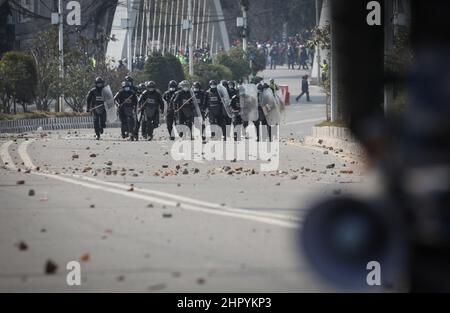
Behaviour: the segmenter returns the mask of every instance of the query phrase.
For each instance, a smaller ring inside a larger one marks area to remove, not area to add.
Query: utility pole
[[[58,8],[59,36],[59,75],[60,81],[59,85],[61,89],[62,89],[63,82],[64,78],[64,5],[63,0],[59,0]],[[61,90],[60,96],[59,99],[59,104],[56,109],[55,111],[60,112],[64,112],[64,94],[62,90]]]
[[[189,75],[192,76],[194,75],[194,54],[193,41],[194,37],[193,24],[193,17],[192,19],[193,14],[192,9],[193,11],[193,5],[192,0],[188,0],[188,16],[189,30],[188,28],[189,36]]]
[[[317,52],[317,77],[318,85],[320,86],[321,82],[322,84],[321,71],[321,49],[320,45],[317,45],[316,50],[317,48],[316,54]],[[316,0],[316,27],[320,27],[321,9],[322,9],[321,0]]]
[[[244,28],[243,46],[244,53],[245,52],[247,52],[248,46],[247,29],[247,12],[244,8],[243,12]]]
[[[127,64],[129,73],[131,73],[133,69],[132,45],[132,41],[131,22],[132,1],[133,0],[127,0]]]
[[[248,49],[248,22],[247,13],[249,9],[249,0],[241,0],[241,6],[243,17],[243,51],[246,53]]]

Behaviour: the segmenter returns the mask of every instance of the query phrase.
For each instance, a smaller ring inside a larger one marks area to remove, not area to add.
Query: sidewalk
[[[365,155],[365,151],[362,146],[358,143],[348,128],[340,127],[326,126],[324,127],[313,127],[312,131],[312,135],[305,137],[304,144],[323,148],[333,151],[338,154],[341,153],[343,154],[355,156],[362,159]]]

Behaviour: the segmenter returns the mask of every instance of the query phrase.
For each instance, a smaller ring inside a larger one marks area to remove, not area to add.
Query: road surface
[[[0,198],[0,292],[23,291],[54,292],[298,292],[331,290],[311,273],[298,248],[298,234],[307,205],[316,199],[339,193],[364,180],[358,163],[346,157],[302,145],[302,138],[311,132],[311,127],[325,118],[325,99],[318,88],[312,87],[312,103],[294,104],[287,109],[286,124],[281,128],[280,165],[278,171],[262,172],[259,165],[265,161],[175,161],[171,156],[171,142],[167,141],[165,127],[158,129],[155,142],[132,143],[118,139],[118,129],[107,130],[102,141],[95,141],[92,131],[65,131],[3,136],[0,143]],[[293,100],[299,92],[301,71],[281,70],[264,72],[266,78],[274,77],[279,84],[289,84]],[[66,264],[71,261],[81,262],[82,286],[69,287],[66,282]],[[49,261],[58,267],[55,271],[44,267]],[[355,174],[339,174],[342,169],[353,169]],[[335,163],[334,169],[326,168]]]

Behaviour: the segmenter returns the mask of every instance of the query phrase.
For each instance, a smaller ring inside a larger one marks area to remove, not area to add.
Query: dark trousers
[[[260,139],[266,139],[264,138],[260,138],[262,137],[261,134],[262,129],[261,126],[266,126],[267,130],[267,133],[269,137],[269,141],[272,141],[272,127],[269,125],[268,124],[265,118],[261,120],[259,120],[254,123],[256,128],[257,134],[257,140],[258,142],[262,140]]]
[[[295,59],[291,58],[288,60],[288,69],[295,69]]]
[[[169,132],[169,137],[172,138],[174,137],[173,130],[174,121],[175,117],[175,114],[173,110],[168,110],[166,119],[168,134]]]
[[[104,111],[101,113],[94,112],[93,115],[93,117],[95,133],[98,137],[99,136],[103,133],[103,131],[106,127],[106,111]]]
[[[222,130],[222,136],[226,136],[226,122],[224,117],[223,114],[218,112],[219,113],[210,112],[209,120],[211,125],[214,125],[220,127]],[[214,139],[222,139],[220,138],[216,138],[218,134],[215,134],[214,132],[211,134]]]
[[[141,129],[143,138],[147,138],[148,134],[148,125],[147,118],[144,114],[141,127]]]
[[[179,125],[187,126],[189,129],[190,131],[191,141],[193,138],[192,130],[194,122],[194,117],[192,116],[187,116],[181,111],[177,114],[179,114]],[[183,138],[185,134],[181,131],[178,132],[180,138]]]
[[[124,112],[123,107],[118,110],[119,119],[121,123],[121,132],[122,138],[126,138],[129,134],[127,130],[127,118]]]
[[[159,114],[156,114],[152,116],[146,116],[146,133],[149,138],[153,138],[154,133],[154,129],[158,127],[159,125]]]
[[[229,130],[231,132],[231,125],[233,125],[233,120],[226,114],[224,114],[224,120],[223,124],[224,124],[223,130],[223,134],[226,142],[227,138],[231,138],[231,133],[229,133],[228,131]],[[227,126],[228,128],[228,130],[227,130]]]
[[[262,107],[259,106],[258,108],[259,118],[254,124],[256,128],[257,134],[257,140],[258,142],[266,138],[260,138],[262,137],[260,131],[261,133],[261,126],[265,126],[267,127],[267,131],[269,138],[270,142],[272,139],[272,129],[270,125],[269,126],[263,110],[262,111]]]
[[[270,69],[276,69],[277,63],[277,59],[275,58],[271,58],[271,62]]]
[[[122,107],[120,110],[119,116],[121,121],[121,129],[123,138],[130,136],[130,135],[134,137],[135,127],[135,117],[133,108],[129,107]]]
[[[307,99],[308,103],[309,102],[311,101],[309,91],[303,91],[296,99],[297,103],[306,93]]]

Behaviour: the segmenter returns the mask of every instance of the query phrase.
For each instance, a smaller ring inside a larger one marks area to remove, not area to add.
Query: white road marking
[[[160,204],[161,205],[166,205],[172,207],[178,207],[182,209],[204,213],[223,216],[238,218],[262,223],[294,229],[299,227],[298,223],[285,221],[248,214],[237,213],[226,210],[221,211],[221,210],[205,208],[184,203],[144,195],[134,192],[130,192],[114,188],[107,187],[97,184],[89,183],[53,174],[37,173],[32,173],[34,174],[77,185],[92,189],[94,189],[112,193],[132,198]]]
[[[28,145],[32,143],[32,142],[36,140],[27,140],[29,141],[25,141],[19,145],[18,152],[19,155],[22,159],[26,168],[30,170],[35,170],[36,168],[29,156],[29,155],[27,152]]]
[[[32,174],[41,176],[92,189],[100,190],[111,193],[117,194],[131,198],[142,200],[172,207],[178,207],[182,209],[216,215],[238,218],[271,225],[294,229],[299,228],[299,223],[293,218],[277,214],[254,212],[228,207],[224,207],[220,205],[198,200],[192,199],[185,197],[172,195],[162,192],[136,188],[133,193],[123,189],[130,187],[124,185],[106,182],[86,177],[71,175],[58,175],[39,172],[32,172]],[[36,168],[29,156],[27,152],[27,148],[30,142],[23,142],[18,152],[24,163],[29,168]],[[10,158],[8,151],[3,149],[5,145],[1,146],[3,152],[2,157]],[[156,196],[145,195],[140,193],[152,194]],[[165,197],[170,199],[163,199],[161,196]],[[13,142],[9,142],[8,147]]]
[[[12,159],[9,153],[9,148],[13,142],[14,141],[8,141],[1,146],[0,151],[0,157],[3,161],[5,165],[6,168],[12,171],[17,171],[17,168]]]
[[[160,191],[139,188],[135,187],[134,189],[136,192],[140,192],[148,194],[155,196],[167,198],[182,202],[189,203],[193,205],[201,206],[214,209],[226,210],[232,212],[247,214],[257,215],[262,217],[266,217],[279,219],[299,222],[301,220],[296,217],[280,214],[271,213],[265,212],[258,212],[241,209],[215,203],[199,200],[178,195],[176,195]],[[77,175],[71,174],[63,174],[63,176],[71,177],[88,181],[95,183],[120,189],[128,190],[130,187],[127,185],[116,183],[108,182],[84,176]]]

